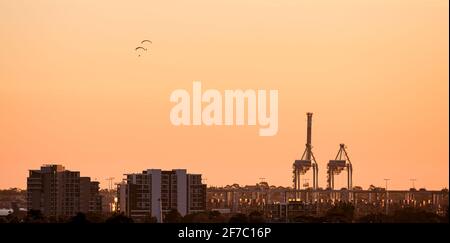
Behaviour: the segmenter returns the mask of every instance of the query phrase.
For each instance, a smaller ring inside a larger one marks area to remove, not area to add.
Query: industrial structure
[[[319,189],[318,182],[318,164],[312,150],[312,117],[313,113],[307,112],[307,133],[306,144],[305,149],[302,155],[300,160],[295,160],[293,166],[293,187],[294,191],[300,190],[302,189],[301,180],[301,176],[305,175],[312,167],[313,178],[312,187],[311,189],[315,191]],[[327,189],[331,190],[335,190],[335,186],[334,179],[335,175],[339,175],[343,170],[347,170],[347,189],[352,191],[352,175],[353,169],[352,164],[348,155],[345,144],[340,144],[340,148],[334,160],[330,160],[327,166]],[[304,183],[303,189],[309,189],[309,183]]]
[[[353,170],[351,162],[347,152],[345,144],[340,144],[340,148],[334,160],[330,160],[327,166],[327,189],[335,190],[334,180],[334,176],[340,174],[344,169],[347,170],[347,188],[348,190],[352,190],[352,174]]]
[[[365,191],[360,186],[353,187],[352,177],[353,166],[344,143],[340,144],[339,150],[335,158],[327,163],[327,185],[325,189],[318,187],[318,165],[312,150],[312,113],[307,113],[307,132],[306,147],[301,158],[293,162],[293,187],[280,187],[270,186],[262,177],[260,183],[242,187],[237,184],[229,185],[225,187],[209,187],[207,191],[207,209],[231,213],[249,213],[256,210],[263,211],[266,216],[275,222],[279,220],[288,221],[298,216],[322,216],[333,206],[340,203],[350,203],[354,207],[356,216],[361,216],[373,213],[389,213],[389,209],[399,209],[407,207],[415,208],[443,215],[448,207],[448,190],[434,191],[428,191],[424,189],[416,190],[413,185],[412,190],[392,190],[388,191],[387,187],[381,188],[372,186]],[[335,189],[335,176],[340,174],[344,169],[347,173],[347,186],[340,189]],[[313,177],[312,188],[303,177],[312,168]],[[302,188],[301,179],[305,181]]]
[[[318,165],[312,151],[312,146],[311,142],[312,136],[312,117],[313,113],[307,113],[307,137],[306,146],[302,156],[300,160],[295,160],[293,166],[293,184],[294,190],[301,190],[301,176],[307,174],[305,173],[312,167],[313,177],[313,182],[312,189],[317,191],[318,187]]]
[[[358,217],[374,213],[376,214],[381,213],[385,214],[401,208],[414,208],[441,215],[445,215],[447,209],[449,204],[449,194],[447,189],[439,190],[427,190],[423,188],[417,190],[413,189],[407,190],[391,190],[387,191],[384,187],[371,187],[367,189],[356,187],[352,190],[348,190],[344,188],[340,190],[327,190],[319,189],[314,191],[309,189],[303,190],[294,190],[290,187],[283,187],[270,185],[265,182],[254,185],[240,186],[236,184],[223,187],[208,187],[207,192],[207,209],[231,214],[240,213],[250,213],[254,211],[262,211],[271,220],[281,219],[285,220],[294,218],[300,215],[323,216],[332,206],[342,203],[349,203],[355,208],[355,216]],[[386,210],[388,207],[390,211]]]

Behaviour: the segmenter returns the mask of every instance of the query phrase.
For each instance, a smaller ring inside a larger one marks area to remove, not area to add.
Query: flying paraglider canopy
[[[136,51],[139,53],[138,57],[142,56],[141,55],[140,53],[143,51],[147,51],[147,49],[143,47],[139,46],[140,47],[136,47],[135,50]]]
[[[147,51],[147,49],[143,47],[139,46],[140,47],[136,47],[135,50],[136,51],[141,50],[141,49],[145,51]]]
[[[144,40],[140,42],[142,43],[140,44],[143,44],[147,42],[151,44],[152,44],[152,41],[148,40]]]

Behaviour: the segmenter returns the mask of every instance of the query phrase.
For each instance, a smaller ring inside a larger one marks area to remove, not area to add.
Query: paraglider
[[[140,47],[136,47],[135,50],[136,51],[140,51],[138,56],[140,57],[141,56],[140,52],[145,51],[147,51],[147,49],[143,47],[139,46]]]
[[[140,46],[135,48],[136,51],[140,49],[145,50],[143,51],[147,51],[147,49],[143,47]]]
[[[139,46],[135,48],[135,52],[136,50],[139,54],[138,55],[139,58],[141,56],[142,52],[147,52],[148,49],[145,46],[146,43],[152,44],[152,41],[147,39],[145,39],[141,41],[142,46]]]

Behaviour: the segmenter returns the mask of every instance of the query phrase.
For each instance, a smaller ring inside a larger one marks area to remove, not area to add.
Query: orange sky
[[[417,178],[416,186],[437,189],[448,187],[449,173],[448,50],[448,0],[386,0],[284,1],[268,0],[114,1],[110,0],[90,1],[86,0],[70,1],[0,0],[0,188],[25,187],[28,168],[37,168],[44,163],[62,163],[67,168],[98,179],[106,187],[105,177],[114,176],[118,182],[124,173],[136,172],[149,168],[186,168],[191,172],[204,174],[209,185],[224,185],[233,183],[254,184],[263,176],[271,184],[292,186],[292,161],[300,157],[304,148],[306,129],[306,112],[313,112],[313,147],[319,166],[319,187],[326,187],[326,163],[336,155],[340,143],[347,144],[354,170],[354,186],[384,185],[383,178],[391,178],[390,188],[410,188],[410,178]],[[173,90],[182,88],[190,91],[194,80],[201,81],[204,89],[279,89],[279,133],[272,137],[258,137],[258,127],[177,127],[170,124],[169,113],[172,106],[168,99]],[[138,58],[133,50],[142,39],[151,39],[153,43],[148,54]],[[337,187],[343,187],[346,178],[342,175],[336,178]]]

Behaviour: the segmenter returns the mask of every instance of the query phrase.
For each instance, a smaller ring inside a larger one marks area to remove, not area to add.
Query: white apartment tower
[[[201,183],[201,174],[187,174],[186,169],[176,169],[168,171],[157,169],[148,169],[141,173],[125,174],[126,177],[122,183],[118,185],[118,207],[119,211],[139,222],[143,222],[150,217],[156,217],[158,222],[162,222],[164,214],[175,208],[182,216],[194,212],[206,210],[206,185]]]

